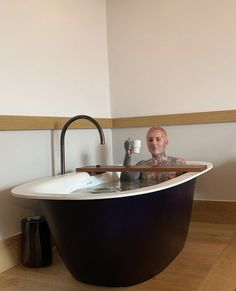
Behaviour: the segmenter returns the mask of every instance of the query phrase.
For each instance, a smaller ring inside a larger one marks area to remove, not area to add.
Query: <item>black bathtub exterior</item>
[[[191,214],[196,178],[182,184],[163,190],[146,194],[119,198],[88,200],[40,200],[41,205],[48,222],[57,247],[62,258],[68,269],[75,278],[83,282],[97,285],[118,287],[134,285],[149,279],[161,272],[183,249],[188,231]],[[96,193],[93,198],[96,199]]]

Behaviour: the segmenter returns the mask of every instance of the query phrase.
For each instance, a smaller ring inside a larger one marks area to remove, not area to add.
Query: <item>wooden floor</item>
[[[224,224],[200,223],[192,222],[186,244],[183,250],[171,264],[161,273],[152,279],[140,284],[130,287],[112,288],[95,286],[82,283],[73,279],[66,269],[56,251],[54,254],[54,262],[50,267],[42,268],[27,268],[20,265],[13,268],[0,274],[0,290],[15,291],[19,290],[26,291],[70,291],[74,290],[79,291],[126,290],[133,290],[142,291],[146,290],[165,291],[236,291],[236,225]]]

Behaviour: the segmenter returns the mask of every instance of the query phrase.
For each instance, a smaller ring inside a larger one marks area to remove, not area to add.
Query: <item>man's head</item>
[[[151,127],[148,131],[146,137],[147,144],[149,152],[154,156],[165,152],[166,147],[168,143],[168,140],[167,133],[164,128],[157,126],[155,127]]]

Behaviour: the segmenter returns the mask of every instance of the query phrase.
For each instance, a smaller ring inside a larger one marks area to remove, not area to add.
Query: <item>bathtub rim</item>
[[[145,187],[133,190],[129,190],[121,192],[96,193],[96,194],[88,192],[76,193],[70,193],[79,188],[74,189],[77,181],[78,184],[78,177],[80,177],[82,183],[84,183],[84,187],[93,186],[98,185],[101,179],[108,179],[112,175],[114,180],[120,178],[117,176],[114,177],[114,173],[107,173],[95,176],[91,176],[87,173],[83,172],[79,173],[75,172],[72,172],[62,175],[53,176],[41,179],[39,179],[14,187],[11,191],[12,195],[18,198],[23,198],[45,200],[87,200],[110,199],[127,197],[132,196],[140,195],[152,192],[156,192],[179,185],[197,177],[207,172],[213,168],[213,164],[209,162],[199,161],[187,161],[187,164],[191,165],[192,164],[202,164],[207,165],[206,169],[200,172],[189,172],[164,182],[150,186]],[[57,188],[60,187],[60,190],[56,189],[49,191],[44,191],[47,186],[52,188],[57,186]],[[65,189],[61,189],[64,180],[63,188]]]

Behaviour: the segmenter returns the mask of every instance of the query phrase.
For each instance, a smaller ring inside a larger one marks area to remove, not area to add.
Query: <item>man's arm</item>
[[[131,142],[129,138],[128,140],[126,140],[124,144],[125,150],[126,151],[124,160],[123,165],[124,166],[131,166],[132,152],[131,146]],[[140,178],[140,173],[138,172],[122,172],[120,178],[121,181],[129,181],[136,180]]]

